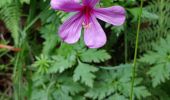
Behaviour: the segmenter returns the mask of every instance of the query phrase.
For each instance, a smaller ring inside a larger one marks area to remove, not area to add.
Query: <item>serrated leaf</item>
[[[50,67],[48,71],[50,73],[54,73],[58,72],[61,73],[67,69],[72,67],[74,64],[74,62],[68,61],[70,60],[63,58],[65,57],[60,56],[56,56],[54,59],[54,64],[51,65],[54,65]]]
[[[86,83],[84,84],[90,87],[93,87],[93,84],[95,76],[93,73],[99,70],[98,69],[98,68],[95,67],[91,65],[79,62],[79,63],[76,69],[75,69],[73,77],[74,81],[82,80],[81,81],[82,83]]]
[[[157,63],[157,61],[160,57],[161,56],[156,54],[158,53],[152,52],[148,52],[146,55],[145,53],[143,57],[139,59],[140,62],[144,62],[150,64],[154,64],[156,61]]]
[[[107,84],[109,86],[110,83],[110,89],[114,90],[116,92],[110,93],[112,94],[109,99],[110,100],[124,100],[124,99],[126,100],[129,96],[131,84],[131,70],[132,64],[126,64],[122,65],[122,64],[118,66],[115,66],[112,68],[117,67],[114,69],[110,69],[106,71],[107,70],[103,69],[104,71],[101,73],[104,75],[97,77],[97,80],[99,80],[104,83],[102,84]],[[137,78],[135,79],[134,90],[136,91],[135,96],[135,98],[140,98],[139,100],[143,99],[145,97],[149,96],[150,94],[146,87],[145,88],[142,84],[141,86],[142,81],[143,83],[142,78]],[[98,96],[100,92],[96,91],[91,92],[93,93],[89,93],[89,95],[91,94],[95,94],[97,95],[98,93]],[[101,83],[97,83],[93,88],[93,89],[99,84]],[[104,87],[101,85],[100,85],[99,89]],[[143,94],[141,94],[141,91],[146,92]],[[103,93],[104,92],[106,92],[107,90],[105,91],[105,89],[103,89]],[[93,98],[92,95],[91,97]],[[108,88],[108,92],[109,90]],[[118,94],[120,95],[117,95]]]
[[[49,54],[56,46],[58,42],[59,44],[59,38],[56,34],[56,26],[53,24],[49,24],[45,25],[42,29],[41,27],[40,31],[42,35],[42,36],[45,40],[43,43],[43,54]]]
[[[70,79],[71,80],[67,79],[62,85],[61,88],[63,92],[64,90],[64,92],[72,95],[76,95],[75,94],[80,92],[84,90],[84,89],[79,83],[75,82]]]
[[[102,100],[111,94],[115,92],[115,90],[112,85],[113,84],[109,84],[100,82],[96,82],[93,88],[89,89],[89,91],[84,95],[87,97],[95,99]]]
[[[56,85],[55,85],[56,87],[51,88],[54,89],[53,95],[55,99],[56,100],[73,100],[72,97],[73,96],[74,96],[79,93],[83,91],[84,91],[84,89],[78,82],[74,82],[71,77],[68,77],[68,74],[62,74],[64,75],[59,75],[57,78]]]
[[[40,89],[36,89],[32,92],[31,99],[32,100],[47,100],[48,98],[48,93],[47,95],[46,90]]]
[[[60,54],[62,56],[67,58],[68,57],[72,55],[76,55],[75,51],[72,45],[66,44],[67,43],[62,43],[59,49],[57,50],[58,54]]]
[[[121,95],[117,93],[112,96],[107,99],[109,100],[129,100],[123,95]]]
[[[47,99],[52,100],[73,100],[72,97],[73,96],[77,96],[75,95],[81,92],[85,90],[84,89],[79,83],[73,81],[71,77],[68,77],[68,74],[64,74],[60,75],[59,74],[55,76],[58,78],[49,79],[49,76],[48,79],[47,79],[49,83],[48,87],[47,88],[47,84],[43,84],[46,83],[48,82],[46,81],[40,85],[41,86],[37,86],[33,85],[38,88],[34,88],[33,92],[38,92],[31,95],[36,99],[34,100],[49,100]],[[42,92],[40,91],[36,91],[43,85],[43,90]],[[43,76],[42,78],[38,77],[36,78],[40,79],[38,78],[43,79]],[[52,98],[54,99],[49,99]],[[45,92],[45,96],[44,94]],[[41,96],[42,95],[44,96]]]
[[[111,58],[111,56],[104,50],[88,49],[90,50],[85,51],[80,54],[80,59],[84,62],[93,62],[98,63],[103,62]]]
[[[166,36],[168,37],[165,39],[162,38],[158,43],[153,44],[153,49],[154,50],[150,51],[143,56],[139,61],[141,61],[148,64],[150,64],[146,66],[151,66],[150,70],[146,73],[149,74],[151,76],[152,82],[153,87],[155,87],[163,82],[165,82],[165,81],[170,79],[170,64],[169,66],[170,61],[169,57],[170,45],[169,47],[170,43],[170,36]]]
[[[54,100],[72,100],[72,97],[70,96],[68,96],[70,95],[65,93],[59,89],[56,89],[52,94],[54,98]]]
[[[170,72],[169,71],[166,67],[165,64],[158,64],[156,65],[150,69],[148,73],[152,78],[153,87],[155,87],[161,83],[161,82],[165,82],[166,79],[169,79]]]
[[[137,86],[135,87],[134,88],[134,94],[136,97],[137,98],[140,100],[145,97],[147,97],[151,95],[150,92],[145,88],[147,87],[141,86]]]

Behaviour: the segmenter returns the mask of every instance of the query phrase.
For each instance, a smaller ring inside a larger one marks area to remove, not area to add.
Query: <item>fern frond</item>
[[[0,0],[0,8],[5,6],[13,1],[14,0]]]
[[[19,5],[11,4],[9,5],[7,5],[0,9],[0,14],[1,18],[4,22],[6,26],[9,30],[10,32],[11,30],[12,36],[16,45],[18,44],[19,38],[19,26],[20,14],[20,10],[18,6]],[[4,1],[6,0],[2,0]]]

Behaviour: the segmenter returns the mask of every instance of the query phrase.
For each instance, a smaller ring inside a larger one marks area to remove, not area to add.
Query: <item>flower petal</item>
[[[71,0],[77,2],[81,2],[81,0]]]
[[[52,8],[52,9],[57,10],[61,10],[67,12],[79,11],[80,10],[82,6],[80,4],[74,0],[51,0],[50,4]]]
[[[89,6],[93,7],[101,0],[82,0],[83,4]]]
[[[85,44],[90,48],[99,48],[105,45],[106,41],[106,37],[105,33],[95,17],[93,16],[91,16],[90,21],[90,23],[88,27],[86,29],[85,27],[84,38]]]
[[[95,12],[95,16],[100,19],[108,23],[112,24],[116,26],[122,25],[124,22],[126,18],[125,17],[125,9],[123,7],[119,6],[111,6],[113,7],[105,8],[96,8],[94,14]]]
[[[59,29],[59,36],[67,43],[71,44],[75,43],[79,40],[81,33],[83,18],[81,14],[82,13],[78,13],[76,14],[69,19],[63,23],[63,24]]]

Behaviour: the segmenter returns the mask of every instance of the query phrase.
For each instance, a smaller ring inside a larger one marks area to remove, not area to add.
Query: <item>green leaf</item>
[[[74,56],[75,57],[76,57],[76,53],[74,47],[71,45],[65,43],[61,43],[61,45],[59,49],[57,51],[58,54],[66,58],[69,58]]]
[[[56,100],[72,100],[72,96],[77,96],[75,95],[81,92],[85,90],[84,89],[78,82],[74,82],[71,77],[68,77],[68,74],[62,74],[64,75],[59,75],[56,79],[56,87],[53,87],[53,88],[55,92],[56,93],[53,93],[54,98],[57,98],[54,100],[58,99]]]
[[[157,15],[154,13],[150,12],[146,9],[143,8],[142,17],[143,18],[153,20],[157,20],[159,18],[158,15]],[[131,8],[127,10],[133,15],[132,23],[133,22],[137,21],[139,15],[140,9],[141,8],[137,7],[135,8]]]
[[[59,38],[56,34],[56,26],[53,24],[48,24],[46,25],[42,28],[40,30],[41,33],[43,38],[45,39],[45,42],[43,44],[43,54],[48,54],[52,52],[52,50],[56,48],[56,46],[59,42]]]
[[[112,96],[107,99],[109,100],[128,100],[125,96],[117,93]]]
[[[150,65],[146,65],[151,67],[149,71],[146,73],[151,76],[152,82],[153,87],[155,87],[163,82],[165,82],[165,81],[170,79],[170,61],[169,57],[170,51],[170,36],[166,36],[168,37],[165,39],[162,38],[158,43],[153,44],[153,50],[148,52],[149,53],[144,54],[144,56],[140,58],[139,62],[140,61]]]
[[[104,50],[89,49],[88,50],[81,53],[80,55],[80,59],[84,62],[93,62],[98,63],[103,62],[111,58],[111,56]]]
[[[46,90],[40,89],[34,89],[34,91],[33,91],[31,96],[31,100],[47,100],[48,98],[48,93],[47,95]]]
[[[8,4],[12,3],[12,0],[0,0],[0,8],[7,5]]]
[[[168,70],[169,68],[169,66],[167,66],[164,64],[158,64],[156,65],[150,69],[148,73],[152,78],[152,83],[153,87],[155,87],[161,83],[161,82],[165,82],[166,79],[169,79],[170,74],[170,70]]]
[[[59,89],[56,89],[52,94],[54,98],[54,100],[72,100],[72,97],[65,93]]]
[[[134,89],[134,95],[140,100],[145,97],[147,97],[151,95],[149,91],[148,91],[146,87],[142,86],[135,86]]]
[[[74,95],[80,92],[84,91],[84,89],[79,83],[75,82],[71,79],[71,76],[68,80],[68,78],[65,78],[65,80],[63,84],[61,86],[62,91],[64,91],[64,92],[69,94]]]
[[[86,97],[90,97],[90,98],[102,100],[108,96],[115,92],[115,90],[112,84],[109,84],[101,82],[96,82],[93,88],[89,89],[89,90],[85,95]]]
[[[81,81],[81,82],[86,84],[87,86],[92,87],[93,87],[93,84],[95,76],[93,73],[98,71],[98,68],[95,67],[91,65],[79,62],[79,63],[76,69],[75,69],[73,77],[74,81],[82,80]]]
[[[158,54],[154,52],[150,52],[150,50],[146,55],[145,53],[143,57],[139,59],[140,62],[144,62],[149,64],[153,64],[157,62],[159,59],[161,55],[156,55]]]
[[[70,61],[69,60],[64,58],[65,57],[59,56],[54,56],[56,57],[52,57],[54,58],[54,62],[51,67],[50,67],[48,72],[50,73],[54,73],[58,72],[61,73],[67,69],[72,67],[75,63],[76,62]]]
[[[103,69],[99,74],[96,80],[101,80],[96,82],[95,81],[94,87],[91,89],[89,91],[87,96],[92,98],[95,99],[99,99],[99,98],[103,100],[103,98],[110,96],[109,100],[126,100],[129,96],[131,84],[131,70],[132,64],[122,64],[118,66],[115,66],[112,68],[116,67],[116,69],[111,69],[109,70]],[[142,78],[136,78],[134,86],[134,91],[136,91],[135,94],[135,98],[139,98],[139,100],[140,100],[150,95],[149,91],[147,89],[145,86],[141,85],[143,81],[142,82]],[[100,73],[102,73],[102,75],[100,75]],[[144,92],[143,94],[141,93]],[[109,94],[110,93],[112,94]],[[119,98],[121,99],[118,99]]]

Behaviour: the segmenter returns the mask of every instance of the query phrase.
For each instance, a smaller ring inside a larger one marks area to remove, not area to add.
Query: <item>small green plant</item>
[[[49,66],[50,68],[50,63],[52,62],[48,57],[44,55],[40,55],[40,57],[36,57],[36,61],[35,62],[32,66],[37,68],[37,73],[43,74],[48,72]]]
[[[127,100],[131,99],[136,100],[170,100],[170,85],[169,87],[170,79],[170,35],[169,37],[170,21],[170,4],[169,0],[153,0],[149,1],[145,0],[142,9],[140,7],[140,0],[101,0],[96,6],[99,8],[114,6],[119,5],[124,7],[126,11],[126,20],[124,25],[118,27],[110,25],[98,19],[97,19],[107,36],[107,42],[104,47],[97,49],[91,49],[86,46],[84,42],[84,27],[82,30],[80,41],[74,44],[66,44],[59,36],[58,32],[62,23],[75,13],[71,13],[69,14],[62,11],[52,10],[50,6],[50,0],[0,0],[0,100],[60,100]],[[138,26],[139,39],[136,43],[135,61],[133,64],[135,42],[137,26]],[[19,48],[19,51],[11,51],[11,49],[4,49],[4,46],[9,46],[13,48]],[[141,12],[141,25],[139,20],[140,14]],[[67,0],[57,0],[62,2]],[[133,77],[132,74],[132,65],[133,67]],[[88,12],[86,16],[88,19]],[[141,27],[139,31],[139,26]]]

